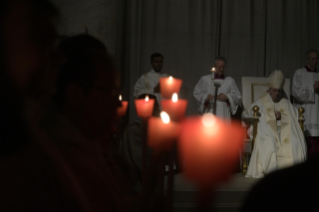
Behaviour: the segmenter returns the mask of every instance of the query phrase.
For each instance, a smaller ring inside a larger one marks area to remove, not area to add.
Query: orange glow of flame
[[[213,72],[215,72],[215,68],[213,66],[212,71]]]
[[[160,114],[161,118],[163,122],[163,123],[168,124],[170,122],[170,118],[168,114],[166,112],[162,111]]]
[[[175,92],[172,96],[172,100],[173,102],[177,102],[178,100],[178,96]]]
[[[119,95],[119,101],[122,101],[122,95]]]
[[[149,101],[149,97],[150,96],[146,95],[145,100],[147,103]]]
[[[171,75],[168,79],[168,84],[172,84],[173,82],[173,77]]]
[[[206,127],[211,127],[215,125],[216,120],[214,115],[210,113],[205,114],[203,115],[201,120],[202,120],[203,125]]]

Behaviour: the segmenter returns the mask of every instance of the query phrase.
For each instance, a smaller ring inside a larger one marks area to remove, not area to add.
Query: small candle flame
[[[168,124],[170,122],[170,118],[168,114],[165,112],[163,110],[160,114],[162,121],[166,124]]]
[[[119,101],[122,101],[122,95],[119,95]]]
[[[212,71],[213,72],[215,72],[215,68],[213,66]]]
[[[177,93],[174,93],[172,96],[172,100],[173,102],[177,102],[178,101],[178,97]]]
[[[167,82],[170,86],[173,82],[173,78],[174,77],[170,76],[167,81]]]
[[[150,96],[146,95],[145,100],[147,103],[149,101],[149,97]]]
[[[215,116],[213,114],[209,113],[205,114],[202,116],[202,122],[205,127],[210,127],[214,125],[216,121]]]

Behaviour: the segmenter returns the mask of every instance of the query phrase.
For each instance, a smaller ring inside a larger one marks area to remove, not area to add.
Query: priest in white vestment
[[[318,55],[317,51],[312,49],[306,53],[306,66],[300,69],[296,70],[293,79],[292,90],[292,94],[295,99],[295,104],[297,108],[302,107],[305,109],[304,115],[305,119],[304,126],[305,134],[308,147],[309,156],[311,157],[319,155],[319,92],[319,75],[316,69],[318,62]]]
[[[162,71],[163,63],[163,57],[160,53],[155,53],[151,55],[151,60],[152,70],[147,73],[143,74],[137,81],[134,87],[134,98],[138,98],[140,95],[145,94],[151,94],[155,95],[159,104],[160,104],[161,97],[159,85],[159,79],[162,77],[168,77],[168,75],[164,73],[160,72]]]
[[[241,95],[233,78],[228,76],[224,77],[224,72],[226,64],[226,59],[223,57],[215,57],[214,63],[215,73],[209,74],[204,76],[200,78],[194,89],[193,95],[197,101],[199,113],[201,114],[213,112],[213,105],[215,90],[214,84],[219,84],[220,86],[217,91],[216,102],[216,116],[223,118],[230,121],[231,117],[231,113],[235,114],[239,105],[241,104]]]
[[[298,123],[298,111],[285,96],[283,91],[283,87],[285,80],[283,74],[279,71],[275,70],[270,76],[268,81],[269,85],[269,89],[255,102],[251,105],[250,115],[252,115],[252,109],[254,106],[258,106],[260,115],[258,125],[257,134],[253,151],[250,160],[247,172],[246,177],[251,177],[260,178],[269,173],[276,170],[291,166],[295,164],[300,163],[306,160],[307,153],[304,135]],[[252,125],[249,130],[252,138],[253,127]]]

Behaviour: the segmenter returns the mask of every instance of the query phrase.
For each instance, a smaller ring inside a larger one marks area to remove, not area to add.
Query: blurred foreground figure
[[[110,148],[112,128],[116,117],[116,108],[120,106],[119,95],[120,78],[111,58],[103,44],[98,40],[88,35],[80,35],[67,38],[60,43],[59,50],[64,59],[61,65],[57,80],[57,93],[56,97],[57,109],[57,113],[51,113],[52,117],[48,119],[46,126],[50,137],[54,142],[56,147],[60,150],[63,158],[73,174],[78,185],[78,189],[82,192],[88,204],[92,211],[123,211],[131,203],[129,197],[132,193],[124,176],[110,157],[111,153],[105,155],[101,146]],[[74,189],[70,191],[75,195],[79,191]],[[107,145],[100,145],[104,142]]]
[[[283,87],[285,82],[284,76],[281,71],[275,70],[270,76],[268,80],[269,88],[257,101],[252,104],[250,112],[252,113],[252,109],[254,106],[258,106],[260,115],[258,125],[258,129],[254,147],[249,164],[246,176],[258,178],[262,177],[272,171],[290,166],[305,161],[307,153],[304,136],[298,122],[298,112],[297,110],[284,95]],[[253,127],[252,125],[249,130],[252,138]]]
[[[277,211],[303,211],[307,212],[318,211],[318,195],[317,195],[319,188],[318,180],[319,176],[319,157],[314,157],[301,164],[278,171],[272,172],[254,186],[248,195],[244,203],[241,211],[246,212],[253,212],[258,211],[262,212]]]
[[[144,132],[143,121],[141,117],[136,116],[132,122],[130,122],[125,131],[124,134],[123,142],[121,150],[121,154],[123,158],[129,166],[130,180],[133,186],[138,190],[138,187],[142,181],[142,156],[143,156],[142,152],[143,142],[145,142],[145,136],[147,132]],[[155,100],[154,105],[153,112],[152,116],[158,117],[160,112],[159,106],[155,95],[149,94],[143,94],[138,97],[138,99],[145,99],[146,96],[150,96],[148,97]],[[153,154],[153,150],[148,147],[147,150],[147,160],[149,165],[152,159]]]
[[[0,211],[76,211],[80,210],[81,195],[73,196],[66,191],[70,188],[75,187],[67,168],[47,138],[46,134],[37,125],[38,117],[36,111],[38,111],[38,102],[45,96],[47,87],[43,84],[51,52],[51,47],[56,35],[53,22],[57,12],[53,6],[44,0],[2,0],[0,14],[0,88],[0,96],[1,100],[0,111],[0,167],[1,171],[0,178]],[[62,186],[61,179],[62,172],[64,181],[69,187]]]
[[[50,56],[52,44],[56,35],[53,22],[57,12],[53,6],[46,1],[36,0],[29,0],[23,1],[18,0],[8,1],[4,0],[1,7],[0,22],[1,26],[0,30],[1,36],[1,66],[1,73],[0,81],[1,91],[0,93],[2,102],[0,107],[1,111],[0,116],[1,121],[6,124],[1,125],[1,146],[0,151],[1,155],[5,154],[9,154],[27,143],[21,133],[12,133],[11,127],[18,132],[25,131],[25,124],[23,120],[29,111],[25,111],[26,104],[26,98],[36,100],[43,96],[43,77],[46,72]]]

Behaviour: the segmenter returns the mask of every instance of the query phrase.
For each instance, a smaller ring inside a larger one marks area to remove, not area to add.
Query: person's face
[[[273,88],[269,88],[268,92],[274,102],[279,102],[281,100],[283,91],[282,90],[282,89]]]
[[[159,72],[162,70],[163,64],[163,58],[161,57],[154,57],[151,62],[152,68],[153,66],[154,71]]]
[[[4,23],[4,32],[3,36],[4,40],[4,52],[6,64],[10,79],[17,90],[22,93],[30,92],[30,89],[36,89],[37,85],[41,80],[41,76],[48,65],[51,47],[52,44],[56,35],[53,21],[50,16],[43,13],[35,14],[31,9],[27,1],[16,1],[12,4]]]
[[[225,62],[217,60],[214,65],[216,73],[216,74],[220,76],[224,74],[225,66],[226,66]]]
[[[309,55],[307,61],[307,65],[308,65],[313,69],[315,69],[318,63],[318,56],[316,52],[313,52],[309,53]]]
[[[114,123],[116,116],[116,108],[122,105],[121,104],[118,98],[119,96],[120,78],[117,71],[110,72],[103,70],[103,64],[97,74],[97,77],[90,88],[83,95],[80,113],[81,118],[80,122],[82,130],[88,137],[95,140],[108,138],[113,129]]]

